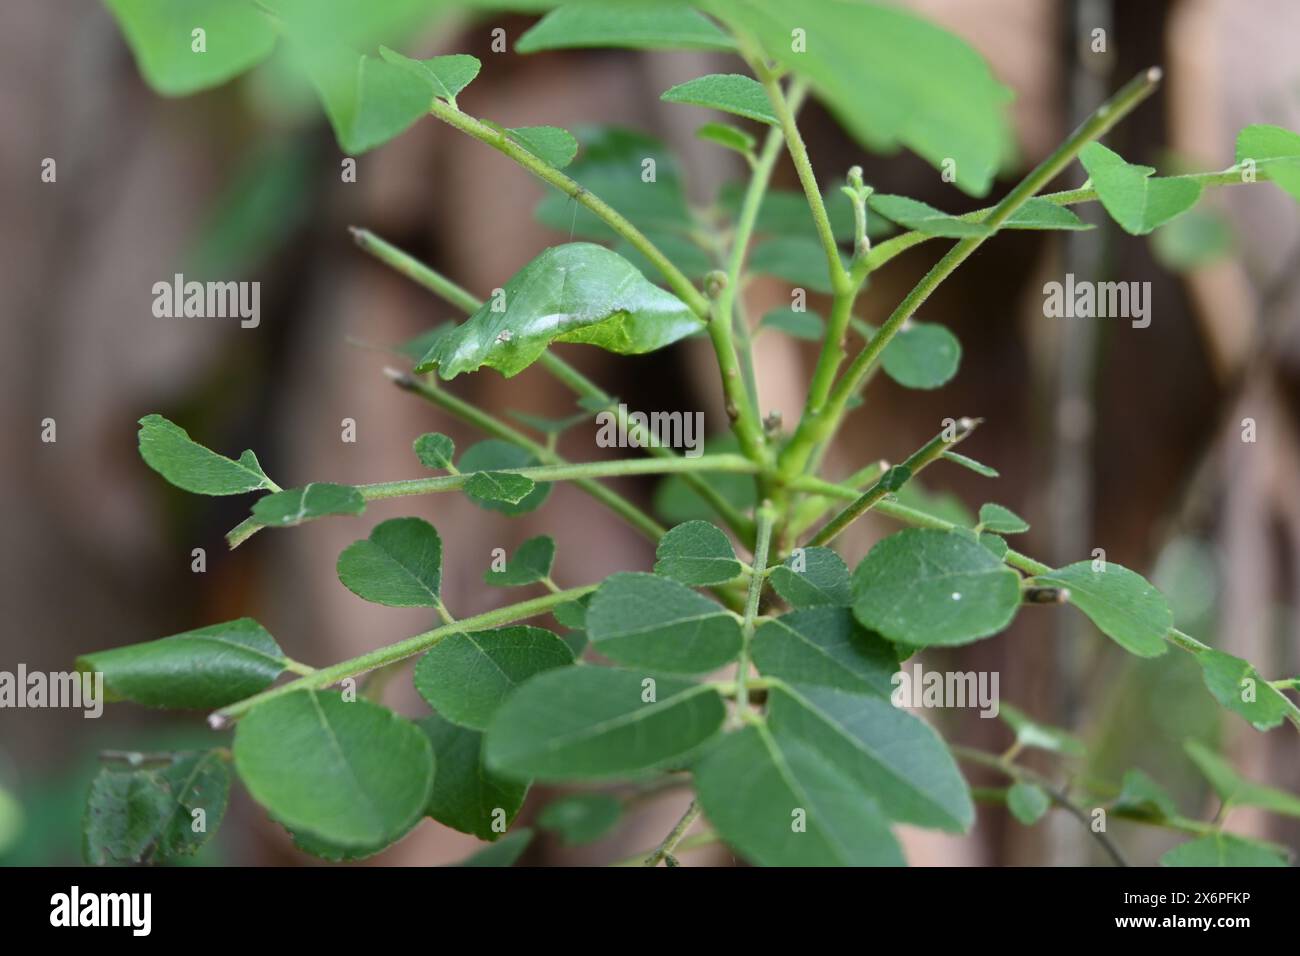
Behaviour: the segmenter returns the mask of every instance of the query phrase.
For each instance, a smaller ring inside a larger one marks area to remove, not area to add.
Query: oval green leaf
[[[393,607],[435,607],[439,604],[442,546],[437,530],[423,519],[408,517],[388,520],[376,526],[368,538],[356,541],[340,554],[337,564],[337,572],[341,582],[350,590],[366,600]]]
[[[233,747],[236,769],[252,796],[285,826],[341,847],[367,847],[396,839],[425,813],[434,779],[434,758],[429,739],[418,727],[387,709],[364,699],[345,701],[339,694],[306,690],[278,696],[254,707],[237,724]]]

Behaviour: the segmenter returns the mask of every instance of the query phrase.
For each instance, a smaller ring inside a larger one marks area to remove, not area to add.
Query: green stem
[[[963,418],[956,423],[956,429],[950,439],[944,430],[915,452],[898,469],[889,469],[865,492],[818,531],[810,541],[809,546],[824,546],[835,538],[852,523],[883,500],[888,495],[895,493],[906,482],[947,451],[970,435],[982,421],[977,419]]]
[[[399,387],[443,408],[459,418],[477,427],[484,432],[528,450],[543,464],[556,466],[570,463],[551,448],[534,441],[508,424],[444,390],[410,375],[392,370],[386,370]],[[590,478],[575,480],[575,485],[618,515],[651,540],[656,542],[666,533],[666,529],[640,508],[619,494]]]
[[[1117,866],[1128,866],[1127,862],[1107,833],[1093,830],[1087,811],[1071,800],[1066,792],[1041,775],[996,756],[976,749],[953,744],[950,749],[958,758],[992,768],[1015,780],[1034,784],[1044,790],[1054,802],[1075,817],[1096,839]]]
[[[749,690],[750,648],[755,628],[755,622],[766,577],[775,513],[771,503],[765,501],[757,511],[757,539],[754,551],[747,598],[742,624],[742,645],[738,659],[736,682],[736,715],[738,720],[743,720],[750,705]]]
[[[435,99],[429,111],[440,120],[503,153],[537,177],[555,187],[589,210],[634,247],[662,274],[672,291],[705,323],[710,320],[710,303],[680,270],[635,226],[613,208],[575,181],[511,140],[504,132]]]
[[[960,240],[919,282],[892,313],[880,330],[858,354],[831,390],[824,406],[805,415],[780,457],[781,474],[788,479],[803,471],[814,448],[835,434],[847,404],[880,354],[907,320],[915,313],[941,283],[959,267],[988,237],[981,235]],[[1096,111],[1059,147],[1032,171],[998,203],[984,221],[990,228],[989,236],[1069,164],[1083,147],[1101,136],[1151,94],[1160,79],[1160,71],[1153,68],[1136,77]],[[865,277],[865,256],[854,270]]]
[[[872,248],[861,268],[868,275],[903,252],[929,240],[941,237],[919,231],[909,231],[884,241]],[[1239,169],[1235,166],[1222,171],[1187,174],[1177,178],[1195,181],[1204,186],[1239,185],[1244,183]],[[1039,197],[1056,205],[1065,206],[1096,201],[1100,198],[1095,189],[1088,187],[1045,194]],[[997,206],[990,206],[955,217],[968,222],[981,222],[995,210]],[[1259,178],[1268,179],[1265,168],[1261,165]]]
[[[692,471],[711,471],[733,473],[756,473],[758,467],[746,457],[734,454],[713,454],[690,458],[656,459],[632,459],[559,464],[519,468],[495,469],[499,473],[517,474],[539,483],[544,482],[593,478],[682,473]],[[366,484],[355,486],[365,500],[378,500],[456,490],[464,486],[474,473],[451,475]]]
[[[272,688],[227,706],[211,714],[208,722],[216,729],[221,729],[260,703],[297,691],[323,689],[344,680],[416,655],[427,650],[451,634],[492,628],[545,614],[557,606],[580,598],[594,591],[599,585],[589,585],[546,595],[496,609],[450,624],[446,624],[398,642],[316,671],[311,674]]]
[[[673,852],[685,835],[687,831],[699,816],[702,811],[697,799],[693,799],[687,809],[672,830],[655,850],[645,857],[643,865],[647,867],[655,867]]]

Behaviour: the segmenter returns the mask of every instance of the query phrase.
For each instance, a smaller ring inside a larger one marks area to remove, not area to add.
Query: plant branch
[[[972,748],[954,745],[950,748],[954,755],[965,760],[995,769],[1015,780],[1033,784],[1044,790],[1054,802],[1075,817],[1096,839],[1117,866],[1125,867],[1129,865],[1116,845],[1105,832],[1093,830],[1086,810],[1074,802],[1066,792],[1041,775],[997,756]]]
[[[914,453],[900,465],[888,470],[865,492],[818,531],[809,542],[809,546],[822,546],[828,544],[852,523],[883,500],[888,495],[895,493],[909,480],[931,463],[943,456],[944,452],[967,438],[983,420],[963,418],[956,422],[956,428],[951,438],[947,437],[947,429],[941,432]]]
[[[750,665],[750,647],[752,640],[762,592],[767,579],[765,573],[768,563],[775,513],[771,502],[764,502],[757,511],[757,540],[754,552],[747,597],[742,624],[742,644],[738,658],[736,681],[736,717],[742,721],[750,703],[748,685]]]
[[[724,453],[698,456],[694,458],[650,459],[628,459],[547,465],[519,468],[491,469],[496,473],[521,475],[538,483],[589,478],[671,474],[690,472],[712,471],[732,473],[755,473],[758,469],[752,461],[741,455]],[[368,501],[451,491],[461,489],[477,472],[356,485],[363,498]]]
[[[349,228],[360,248],[468,314],[478,311],[484,303],[468,291],[440,273],[367,230]],[[630,420],[626,410],[611,396],[571,365],[548,349],[541,354],[538,364],[577,395],[603,403],[616,416],[620,429],[635,439],[639,446],[655,457],[666,458],[677,457],[673,450],[652,441],[647,429]],[[753,521],[693,472],[682,477],[720,516],[732,531],[748,545],[753,542]],[[417,386],[410,390],[458,415],[458,413]],[[494,433],[506,440],[521,445],[525,437],[512,429],[517,438]],[[638,527],[647,531],[650,526],[638,520]],[[473,408],[466,403],[459,404],[466,408]]]
[[[451,634],[492,628],[545,614],[557,606],[580,598],[594,591],[599,586],[594,584],[545,595],[496,609],[432,629],[398,642],[321,669],[224,707],[210,715],[209,724],[215,729],[222,729],[260,703],[295,691],[323,689],[339,682],[416,655],[427,650]]]
[[[710,303],[682,272],[638,228],[605,202],[577,182],[511,140],[504,131],[490,126],[435,98],[429,111],[440,120],[501,152],[540,179],[557,188],[593,213],[649,260],[662,275],[673,292],[684,301],[703,323],[710,320]]]
[[[701,808],[697,799],[693,799],[687,809],[672,830],[655,850],[645,857],[643,865],[647,867],[654,867],[667,858],[682,840],[686,833],[701,813]]]
[[[552,449],[529,438],[508,424],[437,386],[421,381],[415,376],[392,369],[384,369],[398,387],[437,405],[488,434],[526,449],[545,465],[560,466],[570,463]],[[668,530],[640,508],[619,494],[590,478],[582,478],[574,482],[576,486],[620,516],[649,539],[657,542]]]
[[[829,393],[825,405],[806,414],[780,456],[781,473],[788,478],[803,471],[814,448],[835,434],[848,402],[880,354],[903,325],[942,283],[991,235],[1027,201],[1063,170],[1087,144],[1100,137],[1153,92],[1161,76],[1159,69],[1152,68],[1133,79],[1081,124],[1069,138],[1031,172],[998,203],[983,221],[990,227],[989,234],[962,239],[929,271],[895,309],[880,330],[858,354]]]

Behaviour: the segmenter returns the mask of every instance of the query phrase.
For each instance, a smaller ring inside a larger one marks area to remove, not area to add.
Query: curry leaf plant
[[[84,845],[94,863],[169,859],[192,852],[205,839],[186,827],[197,808],[219,821],[233,776],[304,851],[331,860],[357,860],[390,846],[428,818],[496,844],[468,863],[509,866],[526,853],[533,831],[511,828],[533,782],[585,786],[537,815],[540,828],[580,843],[614,832],[642,786],[689,789],[687,813],[640,861],[673,864],[680,849],[718,841],[754,865],[893,865],[905,862],[898,824],[967,833],[976,815],[963,765],[1002,775],[1006,789],[979,787],[1028,827],[1057,807],[1094,809],[1189,836],[1162,861],[1171,865],[1286,863],[1282,850],[1185,815],[1157,782],[1135,769],[1109,790],[1057,783],[1085,753],[1083,740],[1004,704],[1008,750],[999,756],[952,745],[893,698],[901,666],[918,651],[991,639],[1030,603],[1071,604],[1117,652],[1151,659],[1174,647],[1201,664],[1207,695],[1260,731],[1300,723],[1292,679],[1276,680],[1179,630],[1164,597],[1136,572],[1098,559],[1049,568],[1008,544],[1029,525],[1006,506],[986,501],[976,517],[929,507],[915,482],[922,469],[997,472],[966,454],[981,420],[955,410],[911,456],[892,466],[871,459],[845,478],[824,472],[825,453],[878,369],[899,388],[938,389],[958,373],[962,346],[950,331],[917,315],[939,284],[1002,229],[1072,231],[1089,228],[1069,207],[1097,201],[1124,231],[1142,235],[1186,212],[1209,187],[1267,180],[1298,197],[1300,136],[1272,126],[1243,131],[1232,167],[1211,173],[1159,176],[1099,142],[1157,89],[1161,71],[1150,68],[1119,88],[1050,154],[1008,189],[994,183],[1012,153],[1007,90],[965,42],[894,6],[849,0],[490,4],[551,9],[515,42],[518,56],[572,48],[706,51],[726,66],[663,91],[662,101],[698,120],[704,141],[743,154],[748,178],[725,186],[709,210],[691,204],[679,161],[650,135],[616,127],[511,127],[473,113],[476,78],[494,69],[463,52],[422,59],[402,43],[402,18],[379,4],[290,0],[206,0],[181,18],[161,0],[108,0],[146,80],[160,93],[177,96],[223,83],[283,46],[314,88],[343,150],[375,149],[417,121],[439,123],[508,158],[548,187],[537,218],[565,234],[482,300],[363,227],[352,229],[359,248],[429,290],[457,314],[399,350],[410,365],[387,370],[396,386],[483,433],[463,450],[438,431],[412,436],[411,476],[352,486],[319,481],[281,490],[250,451],[208,449],[203,427],[151,414],[139,420],[140,455],[167,482],[198,495],[247,495],[248,517],[228,535],[231,546],[308,521],[356,519],[356,540],[337,557],[339,584],[377,607],[427,608],[430,629],[343,661],[312,666],[289,659],[271,634],[249,617],[82,656],[79,667],[102,674],[109,697],[151,707],[209,710],[213,749],[107,765],[90,792]],[[368,522],[370,501],[447,493],[466,495],[492,522],[541,509],[555,483],[569,482],[649,540],[642,563],[566,588],[552,580],[555,554],[594,545],[562,522],[476,571],[505,604],[457,617],[443,600],[444,561],[468,549],[417,516]],[[551,348],[561,342],[632,356],[700,338],[713,348],[728,429],[688,455],[664,446],[635,415]],[[866,151],[912,150],[969,196],[999,195],[990,206],[958,215],[871,188],[860,168],[814,171],[796,118],[810,96],[818,99]],[[759,330],[814,343],[817,355],[800,416],[784,425],[763,413],[751,343]],[[573,396],[572,413],[556,419],[480,409],[453,390],[471,373],[513,376],[535,364]],[[942,243],[943,253],[877,328],[858,317],[867,281],[907,249]],[[1298,799],[1248,780],[1195,740],[1187,751],[1224,802],[1300,816]],[[623,459],[574,461],[557,452],[557,438],[606,412],[638,451]],[[818,313],[792,307],[751,322],[743,290],[760,271],[828,296]],[[365,675],[412,660],[415,690],[433,711],[401,716],[357,684]],[[835,549],[842,532],[870,512],[909,526],[882,539],[852,568]],[[651,475],[661,482],[651,514],[606,480]],[[771,189],[773,171],[788,160],[799,190]],[[1030,770],[1017,756],[1039,749],[1057,772]],[[209,53],[191,56],[191,29],[207,23]],[[1103,848],[1118,862],[1124,854],[1102,833]]]

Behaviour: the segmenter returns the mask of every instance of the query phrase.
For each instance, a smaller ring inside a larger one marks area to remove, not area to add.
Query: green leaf
[[[321,482],[314,482],[302,487],[276,492],[259,498],[253,505],[252,515],[261,525],[269,527],[284,527],[295,526],[309,520],[332,515],[359,515],[365,510],[366,502],[359,490],[353,486]]]
[[[1022,747],[1035,748],[1077,757],[1085,755],[1086,749],[1082,742],[1064,730],[1037,722],[1015,707],[1003,701],[999,708],[999,715],[1015,733],[1017,743]]]
[[[1181,177],[1153,177],[1151,168],[1128,164],[1120,156],[1099,143],[1093,142],[1085,146],[1079,155],[1102,204],[1110,215],[1125,231],[1135,235],[1144,235],[1194,206],[1201,194],[1201,184],[1195,180]]]
[[[222,0],[191,0],[183,5],[169,0],[104,0],[117,21],[143,75],[153,89],[164,95],[181,96],[221,84],[247,70],[268,56],[275,45],[276,33],[271,21],[251,3]],[[203,52],[195,52],[195,28],[204,30]]]
[[[741,629],[735,615],[711,600],[670,579],[643,573],[618,573],[605,580],[592,599],[586,614],[586,627],[593,647],[609,658],[626,665],[676,673],[699,673],[712,670],[735,659],[741,648]]]
[[[518,469],[537,466],[539,462],[532,452],[512,443],[495,439],[488,439],[472,445],[462,454],[459,466],[461,473],[488,472]],[[465,490],[471,499],[481,507],[514,517],[536,510],[545,502],[551,491],[551,482],[535,483],[531,491],[516,503],[491,499],[482,494],[476,496],[467,483]],[[476,489],[481,493],[486,490],[482,485]]]
[[[128,700],[151,707],[191,709],[215,709],[267,689],[283,671],[288,660],[270,634],[257,622],[247,617],[151,641],[83,655],[75,662],[79,672],[102,673],[107,698]]]
[[[818,313],[809,311],[796,311],[790,308],[783,308],[769,312],[762,317],[758,328],[772,328],[777,329],[794,338],[809,341],[819,341],[825,333],[825,324],[823,319]]]
[[[1013,618],[1020,604],[1020,578],[977,542],[963,535],[928,529],[907,529],[878,542],[854,571],[853,586],[856,597],[853,611],[860,622],[889,639],[917,646],[948,646],[964,644],[1001,631]]]
[[[1288,866],[1287,861],[1280,848],[1270,844],[1225,833],[1214,833],[1182,844],[1166,852],[1160,859],[1161,866],[1174,867],[1279,867]]]
[[[983,464],[965,455],[950,450],[943,453],[945,459],[968,469],[984,477],[995,478],[999,477],[999,472],[991,467]]]
[[[371,844],[352,846],[342,846],[311,834],[289,830],[294,846],[298,849],[317,858],[332,862],[353,862],[370,858],[388,849],[408,834],[421,821],[415,820],[409,827],[398,833]]]
[[[830,294],[833,290],[827,266],[826,254],[821,245],[815,239],[799,236],[777,236],[758,243],[751,252],[749,266],[752,271],[777,277],[815,292]]]
[[[807,77],[838,119],[858,141],[873,151],[886,151],[901,143],[938,168],[950,159],[957,187],[977,196],[986,194],[998,169],[1010,155],[1013,141],[1006,108],[1011,93],[994,78],[988,64],[966,42],[910,13],[889,5],[838,0],[710,0],[706,9],[756,37],[768,54],[792,71]]]
[[[889,820],[958,832],[967,831],[975,818],[969,789],[946,745],[926,723],[882,697],[845,692],[828,687],[782,685],[769,691],[768,718],[772,733],[778,738],[798,741],[854,781]]]
[[[935,389],[949,382],[957,372],[961,356],[961,344],[945,326],[932,323],[913,323],[902,329],[886,346],[881,354],[882,366],[891,379],[904,387],[918,389]]]
[[[645,232],[688,232],[693,228],[677,160],[661,141],[644,134],[612,126],[583,126],[574,131],[582,147],[581,154],[567,170],[569,177],[605,201]],[[607,241],[618,238],[609,226],[566,194],[551,189],[535,209],[535,216],[540,222],[566,237],[578,236]]]
[[[727,583],[740,576],[743,569],[726,534],[708,521],[695,520],[674,526],[660,541],[656,550],[654,573],[691,586],[703,586]]]
[[[110,863],[164,862],[194,854],[220,826],[228,800],[230,773],[226,759],[217,751],[169,754],[165,762],[126,771],[104,767],[91,785],[86,808],[83,845],[87,861],[99,865]]]
[[[499,709],[487,731],[486,748],[488,766],[513,777],[549,780],[609,778],[653,768],[691,752],[717,732],[725,716],[723,701],[714,688],[679,679],[601,667],[587,666],[557,669],[538,675],[513,693]]]
[[[1288,699],[1262,677],[1249,662],[1217,650],[1207,648],[1194,656],[1202,671],[1202,675],[1207,688],[1222,706],[1239,714],[1259,730],[1264,731],[1280,725],[1292,709]]]
[[[533,836],[533,830],[526,828],[522,828],[508,834],[496,842],[478,851],[457,865],[463,867],[509,867],[514,865],[528,848]]]
[[[454,464],[455,446],[454,442],[449,436],[439,433],[427,433],[418,437],[413,443],[413,450],[422,464],[430,469],[449,470]]]
[[[565,627],[581,629],[585,627],[585,621],[586,609],[593,594],[589,593],[581,598],[556,606],[552,613],[558,623]]]
[[[1007,790],[1007,806],[1014,817],[1021,823],[1027,826],[1034,824],[1046,814],[1051,804],[1051,797],[1040,787],[1031,783],[1017,782]]]
[[[543,829],[555,831],[566,845],[582,845],[596,842],[610,833],[619,821],[623,811],[623,803],[611,794],[601,793],[579,793],[560,798],[547,805],[538,816],[537,825]]]
[[[512,418],[545,435],[559,435],[576,425],[590,420],[592,416],[589,412],[583,411],[565,418],[551,418],[527,413],[511,409],[508,413]]]
[[[517,505],[530,495],[535,490],[535,483],[528,477],[511,473],[482,471],[471,474],[463,487],[466,493],[473,499],[481,504],[494,504]]]
[[[753,864],[768,866],[900,866],[905,861],[884,817],[855,781],[802,741],[774,733],[763,726],[751,726],[730,734],[709,749],[695,770],[696,791],[707,818],[722,838]]]
[[[484,840],[497,841],[503,834],[493,826],[510,827],[522,806],[530,785],[507,779],[489,770],[483,760],[483,733],[453,723],[436,714],[416,722],[432,744],[437,770],[427,810],[428,815],[440,823]]]
[[[754,636],[752,650],[753,662],[763,676],[779,678],[792,684],[821,686],[857,693],[889,697],[893,689],[892,677],[898,670],[898,656],[893,646],[857,623],[847,607],[814,607],[789,613],[761,625]]]
[[[763,85],[749,76],[736,74],[711,74],[675,86],[661,95],[661,101],[679,103],[719,110],[771,125],[779,125]]]
[[[535,126],[533,127],[511,128],[506,131],[510,138],[535,156],[554,168],[562,169],[570,165],[577,153],[578,143],[574,136],[565,129],[549,126]]]
[[[1083,222],[1077,215],[1067,208],[1040,197],[1035,197],[1028,200],[1013,213],[1004,224],[1002,228],[1052,230],[1084,231],[1096,228],[1091,224]]]
[[[425,812],[434,779],[434,759],[429,739],[418,727],[383,707],[362,698],[350,702],[335,693],[306,690],[278,696],[253,707],[237,724],[233,746],[236,769],[252,796],[285,826],[342,847],[372,846],[405,833]]]
[[[482,64],[476,57],[462,54],[444,55],[422,60],[407,57],[381,45],[380,52],[383,59],[389,63],[412,71],[426,82],[432,95],[456,106],[456,98],[479,74]]]
[[[519,39],[515,46],[516,52],[525,54],[548,50],[572,48],[618,48],[664,50],[734,50],[734,41],[709,20],[686,3],[675,0],[623,0],[616,4],[568,3],[550,12]]]
[[[847,606],[853,602],[849,569],[840,556],[831,549],[822,547],[805,547],[794,550],[782,565],[770,570],[769,580],[777,594],[793,607],[800,608],[826,605]]]
[[[979,543],[993,554],[998,560],[1005,560],[1005,556],[1009,548],[1007,541],[998,535],[987,532],[980,532],[978,539]]]
[[[1201,771],[1225,804],[1253,806],[1288,816],[1300,817],[1300,798],[1284,791],[1250,781],[1240,776],[1230,764],[1196,740],[1187,740],[1184,746],[1185,751]]]
[[[1161,593],[1140,575],[1112,562],[1103,563],[1104,570],[1093,570],[1093,562],[1082,561],[1034,578],[1035,583],[1069,589],[1069,602],[1085,613],[1099,629],[1127,651],[1141,657],[1157,657],[1168,650],[1164,638],[1173,623],[1170,609]]]
[[[1143,819],[1157,821],[1174,819],[1180,816],[1178,806],[1167,791],[1141,770],[1129,769],[1124,775],[1121,785],[1121,792],[1114,805],[1114,809]]]
[[[1236,163],[1241,164],[1248,160],[1253,160],[1267,171],[1268,178],[1300,203],[1300,134],[1277,126],[1259,124],[1246,127],[1239,133],[1236,144]]]
[[[1009,509],[993,503],[987,503],[981,506],[979,513],[979,523],[983,529],[1000,534],[1011,534],[1027,532],[1030,528],[1029,524]]]
[[[547,249],[506,282],[503,290],[504,306],[496,296],[450,334],[417,364],[417,372],[437,368],[443,380],[488,365],[510,378],[537,360],[552,341],[592,344],[619,354],[637,354],[662,348],[700,329],[700,322],[679,298],[647,281],[632,264],[607,248],[589,243],[572,243]]]
[[[879,193],[873,193],[867,201],[872,211],[897,224],[929,235],[953,238],[990,235],[991,230],[983,224],[964,220],[940,211],[922,202],[904,196]]]
[[[114,771],[104,768],[94,780],[88,795],[83,825],[83,856],[87,862],[96,865],[143,860],[151,853],[170,808],[169,796],[153,777],[143,773]]]
[[[367,601],[394,607],[438,607],[441,576],[442,545],[437,530],[423,519],[408,517],[387,520],[376,526],[368,538],[356,541],[340,554],[337,564],[337,572],[341,582],[350,590]]]
[[[484,730],[500,705],[515,688],[534,675],[574,663],[571,651],[557,635],[538,627],[517,625],[491,630],[452,634],[435,644],[421,659],[415,670],[414,681],[416,689],[427,702],[444,717],[459,725],[478,730]]]
[[[193,493],[211,495],[231,495],[262,489],[278,490],[263,471],[253,452],[247,450],[235,461],[220,455],[193,441],[186,431],[160,415],[151,414],[139,419],[140,429],[138,435],[140,454],[147,464],[173,485]]]
[[[1231,227],[1223,215],[1215,210],[1195,209],[1156,230],[1152,235],[1152,251],[1163,266],[1174,271],[1189,272],[1225,257],[1231,253],[1234,245],[1234,235]]]
[[[484,575],[485,582],[496,586],[524,586],[543,581],[549,576],[555,555],[556,546],[554,540],[548,536],[538,536],[529,539],[522,543],[514,555],[507,562],[504,570],[498,571],[489,569]]]
[[[708,141],[743,154],[751,153],[756,145],[756,140],[751,134],[732,125],[724,123],[711,121],[703,124],[695,130],[695,136],[701,140]]]
[[[319,96],[340,148],[349,155],[357,155],[384,143],[400,134],[427,113],[434,93],[431,81],[424,73],[408,65],[357,53],[344,45],[316,35],[314,29],[290,32],[290,45],[296,59],[309,77]]]

